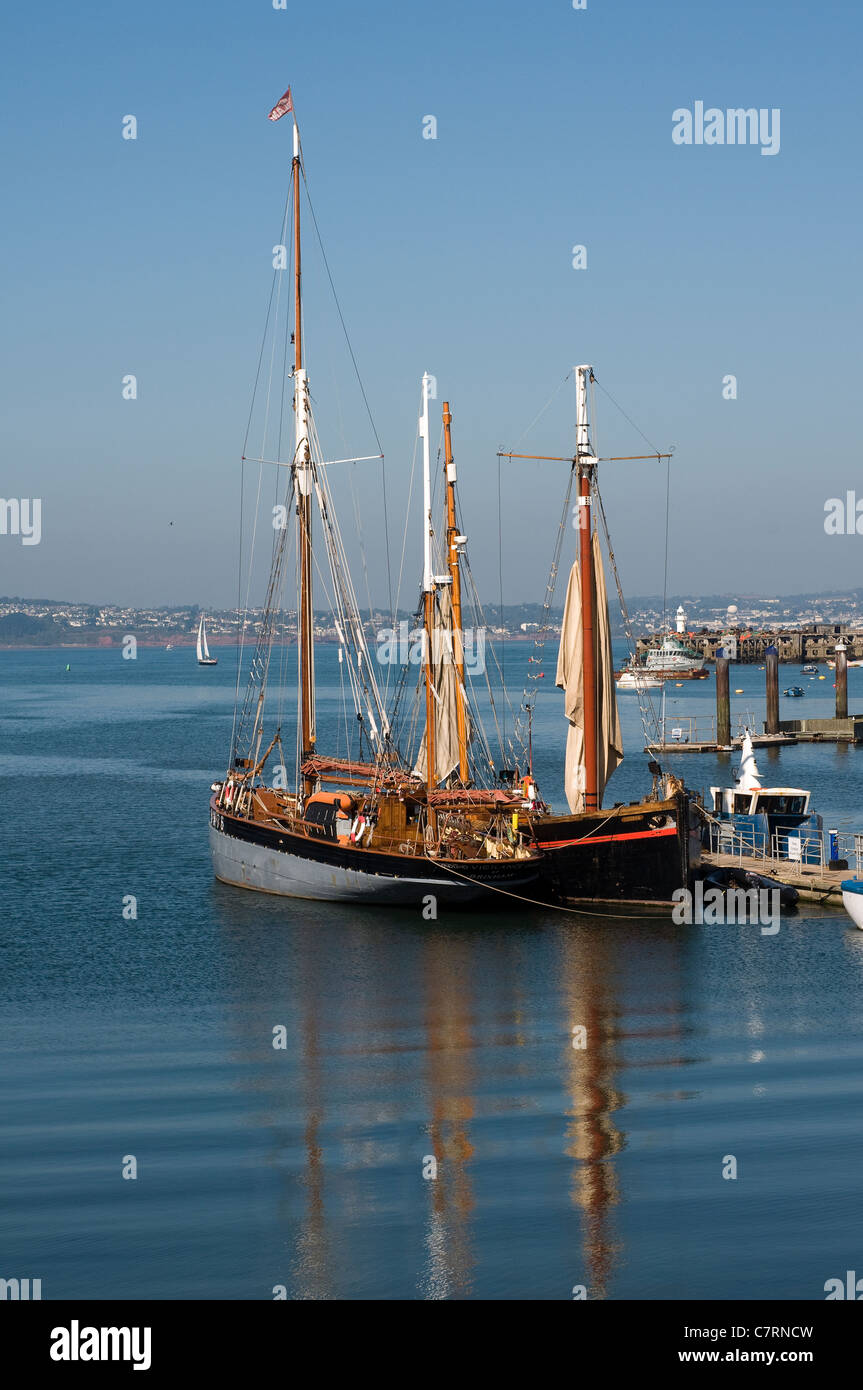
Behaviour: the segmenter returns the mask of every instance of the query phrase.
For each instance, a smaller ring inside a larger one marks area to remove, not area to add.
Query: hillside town
[[[629,628],[640,656],[661,642],[666,632],[681,636],[707,661],[713,661],[719,646],[737,662],[761,662],[767,645],[776,644],[782,661],[819,660],[830,654],[840,635],[846,640],[851,657],[863,657],[863,593],[863,589],[836,594],[805,594],[791,597],[674,595],[633,599],[629,605]],[[0,601],[0,647],[112,647],[131,632],[144,647],[193,645],[202,608],[197,603],[171,608],[2,597]],[[496,606],[489,603],[483,612],[488,635],[518,642],[559,635],[562,609],[530,604]],[[209,644],[223,647],[237,640],[238,618],[237,609],[206,609]],[[315,613],[315,639],[324,642],[339,642],[339,634],[329,610]],[[296,642],[297,613],[286,609],[276,624],[277,641]],[[369,639],[392,624],[393,617],[382,609],[373,609],[364,620]],[[263,612],[250,608],[243,619],[246,639],[259,632]],[[628,628],[615,601],[610,612],[613,635],[623,638]],[[414,615],[399,609],[395,622],[411,621]]]

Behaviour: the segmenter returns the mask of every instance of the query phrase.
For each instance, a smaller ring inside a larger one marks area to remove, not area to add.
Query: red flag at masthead
[[[293,106],[290,87],[288,88],[284,95],[272,109],[269,114],[268,119],[272,121],[277,121],[285,114],[293,111]]]

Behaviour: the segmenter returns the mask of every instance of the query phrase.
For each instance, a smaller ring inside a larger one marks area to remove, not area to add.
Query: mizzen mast
[[[576,389],[576,447],[575,460],[578,494],[578,549],[583,647],[584,753],[584,809],[588,811],[598,809],[598,750],[597,695],[595,657],[595,597],[593,567],[591,489],[598,460],[593,454],[590,442],[587,400],[587,383],[593,380],[593,369],[588,364],[575,367]]]
[[[435,588],[432,564],[432,519],[429,426],[429,396],[430,376],[425,372],[422,379],[422,411],[419,423],[419,431],[423,447],[423,574],[426,717],[426,784],[429,793],[436,787],[435,737],[435,692],[433,682],[434,642],[434,610]],[[428,808],[429,826],[435,832],[435,812],[429,804]]]
[[[460,781],[466,786],[469,779],[467,751],[467,725],[465,709],[464,662],[460,570],[459,555],[465,539],[459,535],[456,519],[455,497],[456,467],[453,456],[451,437],[451,425],[452,417],[448,402],[443,403],[444,440],[445,450],[444,472],[446,484],[447,529],[446,534],[448,568],[452,580],[451,601],[453,636],[453,657],[456,673],[456,710]]]

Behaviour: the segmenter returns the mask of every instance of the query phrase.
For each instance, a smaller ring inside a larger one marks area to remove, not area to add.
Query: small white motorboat
[[[848,879],[841,882],[841,887],[844,906],[857,927],[863,929],[863,879]]]
[[[623,691],[630,690],[639,692],[646,689],[662,688],[664,684],[663,679],[650,675],[645,671],[634,671],[630,669],[622,670],[616,681],[617,688]]]

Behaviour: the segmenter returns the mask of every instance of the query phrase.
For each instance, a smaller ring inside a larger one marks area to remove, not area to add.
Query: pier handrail
[[[794,867],[799,874],[805,866],[823,868],[825,863],[825,848],[823,834],[802,826],[799,831],[776,829],[772,835],[771,851],[772,857],[783,864]],[[793,845],[796,840],[799,844]]]
[[[751,827],[744,836],[731,821],[718,821],[707,813],[710,839],[710,852],[717,855],[724,854],[739,858],[767,858],[767,837],[764,832]]]

